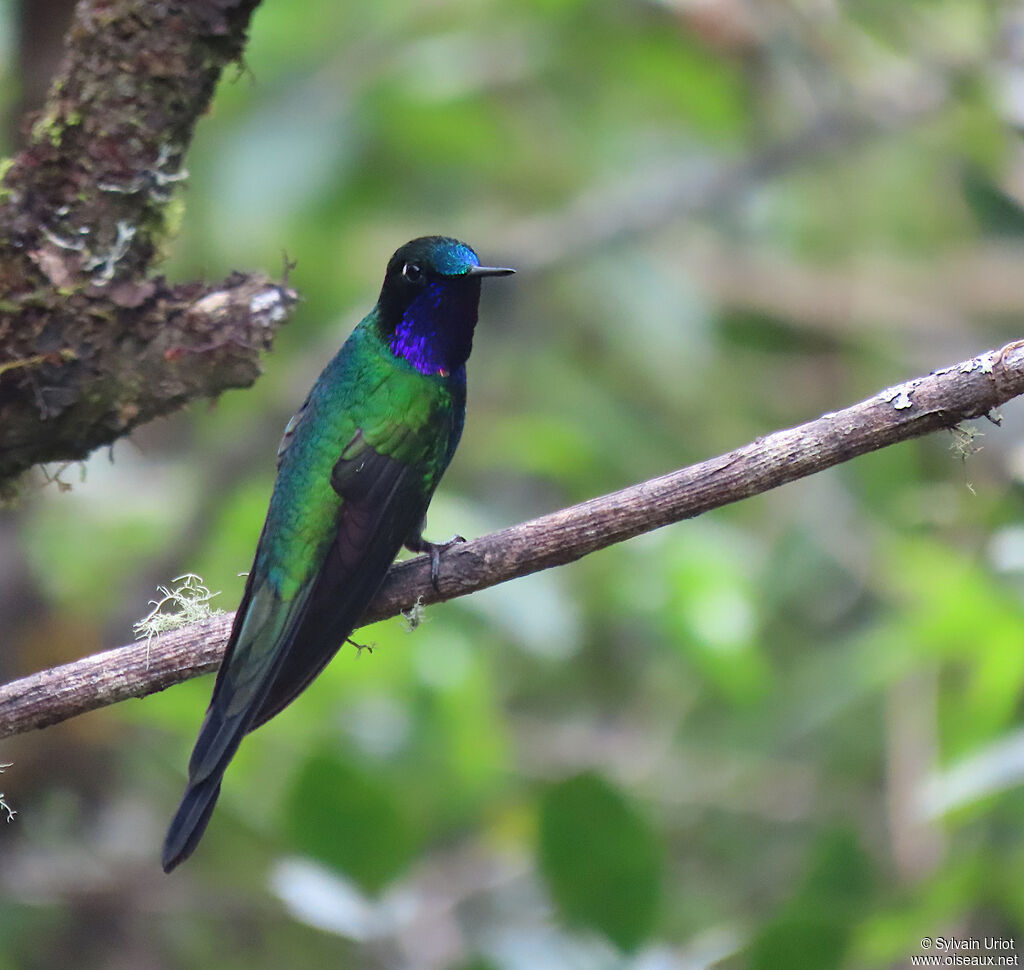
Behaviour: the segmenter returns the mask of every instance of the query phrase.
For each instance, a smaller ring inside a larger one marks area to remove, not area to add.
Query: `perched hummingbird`
[[[302,407],[288,423],[278,453],[278,472],[266,519],[205,718],[190,761],[188,785],[163,845],[162,865],[168,873],[194,851],[212,814],[224,772],[244,736],[282,710],[317,676],[349,636],[402,546],[432,556],[432,581],[437,584],[440,554],[449,544],[431,544],[422,535],[428,503],[457,446],[463,429],[466,399],[466,362],[470,353],[483,277],[510,275],[513,269],[481,266],[472,248],[451,238],[430,236],[409,241],[391,257],[377,304],[357,326],[314,385]]]

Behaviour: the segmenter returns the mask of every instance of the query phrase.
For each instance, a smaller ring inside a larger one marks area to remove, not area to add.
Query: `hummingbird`
[[[437,544],[423,538],[427,506],[461,439],[466,409],[466,363],[471,350],[483,278],[511,275],[512,268],[482,266],[472,247],[449,237],[430,236],[415,239],[398,249],[388,263],[379,299],[323,371],[297,413],[289,420],[278,450],[277,475],[264,525],[209,704],[190,760],[188,784],[163,846],[162,865],[167,873],[193,853],[211,817],[226,769],[245,735],[275,716],[312,682],[351,634],[402,546],[431,556],[431,582],[438,584],[441,553],[461,537]]]

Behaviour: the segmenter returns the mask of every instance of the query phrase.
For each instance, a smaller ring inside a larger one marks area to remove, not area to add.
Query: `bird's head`
[[[448,237],[431,236],[414,239],[397,250],[389,262],[378,304],[378,326],[391,351],[422,373],[446,375],[463,367],[470,353],[477,316],[481,279],[486,276],[502,276],[514,273],[510,268],[481,266],[475,252],[468,245]]]

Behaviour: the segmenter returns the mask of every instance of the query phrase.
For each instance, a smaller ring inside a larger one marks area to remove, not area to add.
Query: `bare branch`
[[[361,621],[361,626],[395,615],[417,603],[427,604],[451,599],[533,572],[574,561],[590,553],[654,529],[760,493],[894,443],[986,415],[1010,399],[1024,393],[1024,341],[1019,341],[881,392],[846,409],[770,435],[724,455],[457,546],[445,553],[439,593],[430,584],[429,557],[422,556],[394,565]],[[0,738],[54,723],[127,698],[144,696],[217,667],[233,618],[227,614],[151,640],[124,646],[18,680],[0,688]]]

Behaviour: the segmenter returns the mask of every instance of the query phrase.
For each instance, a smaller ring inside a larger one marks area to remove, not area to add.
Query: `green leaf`
[[[658,841],[650,825],[618,789],[596,774],[588,771],[554,785],[542,796],[539,841],[540,866],[554,900],[568,923],[598,930],[623,950],[633,950],[650,935],[660,902],[660,857]]]
[[[286,801],[286,828],[295,847],[310,856],[346,874],[370,893],[379,891],[404,870],[415,854],[417,840],[404,804],[398,792],[378,777],[351,763],[343,762],[328,754],[316,754],[302,768]]]

